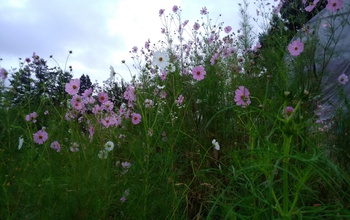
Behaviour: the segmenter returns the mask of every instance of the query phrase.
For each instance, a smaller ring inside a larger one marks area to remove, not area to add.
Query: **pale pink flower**
[[[46,131],[42,130],[40,130],[36,132],[33,136],[34,142],[41,145],[42,144],[48,139],[48,135]]]
[[[343,73],[344,74],[341,74],[338,78],[338,83],[344,85],[349,81],[348,76]]]
[[[77,94],[79,92],[80,86],[80,80],[78,79],[73,79],[68,83],[66,83],[65,88],[65,90],[68,94],[73,95]]]
[[[163,99],[165,99],[167,95],[166,91],[161,91],[160,93],[160,97]]]
[[[303,52],[304,48],[304,44],[299,40],[294,40],[296,41],[291,42],[288,47],[288,49],[289,51],[292,56],[298,56]]]
[[[82,99],[81,96],[80,96],[76,94],[76,95],[73,96],[71,100],[71,105],[72,105],[74,109],[81,110],[83,107]]]
[[[132,113],[131,116],[132,123],[135,125],[140,123],[141,121],[141,115],[137,113]]]
[[[91,142],[94,134],[94,128],[95,127],[91,126],[89,128],[89,136]]]
[[[56,141],[55,141],[51,143],[50,147],[58,152],[60,152],[61,148],[59,143]]]
[[[7,77],[8,75],[8,72],[3,68],[1,68],[0,71],[0,79],[1,77],[4,81]]]
[[[224,29],[225,33],[227,34],[231,32],[232,28],[231,26],[226,26]]]
[[[167,73],[165,69],[162,71],[160,78],[162,82],[163,81],[166,79]]]
[[[172,10],[175,14],[178,10],[180,8],[176,5],[174,5],[172,9]]]
[[[108,94],[103,92],[102,92],[98,94],[98,99],[100,103],[104,103],[108,101]]]
[[[294,112],[294,108],[290,106],[287,106],[284,112],[283,111],[284,116],[288,119],[293,112]]]
[[[33,123],[37,123],[36,122],[37,113],[35,112],[33,112],[25,116],[25,120],[29,122],[32,121]]]
[[[327,9],[333,12],[337,12],[339,10],[343,7],[343,1],[341,0],[328,0],[328,4],[326,6]]]
[[[87,89],[83,92],[82,97],[86,98],[91,96],[92,94],[92,88],[88,88],[90,89]]]
[[[108,112],[112,111],[112,110],[114,106],[113,102],[109,101],[106,102],[102,104],[102,108]]]
[[[199,30],[200,26],[200,24],[196,22],[195,22],[193,26],[193,28],[195,31]]]
[[[200,10],[200,14],[203,15],[207,15],[208,13],[207,9],[208,8],[204,7]]]
[[[180,95],[179,95],[178,99],[176,101],[177,106],[183,105],[182,104],[184,100],[184,96],[182,94]]]
[[[319,1],[320,0],[316,0],[309,3],[311,4],[305,8],[305,11],[310,12],[314,9]]]
[[[165,9],[160,9],[159,12],[159,16],[162,16],[164,13]]]
[[[236,103],[236,105],[241,105],[243,109],[244,108],[251,103],[251,101],[249,95],[250,93],[248,89],[243,86],[239,86],[239,87],[235,92],[235,96],[234,100]]]
[[[203,66],[199,65],[201,66],[197,66],[193,68],[192,72],[193,78],[199,81],[204,79],[204,77],[206,74],[206,72]]]
[[[78,152],[79,150],[79,144],[74,142],[72,145],[71,147],[70,145],[70,151],[73,152]]]
[[[116,124],[117,121],[116,120],[115,116],[108,116],[106,117],[102,119],[101,118],[101,123],[107,128]]]
[[[144,102],[145,107],[148,108],[152,107],[154,104],[152,100],[148,99],[147,98]]]

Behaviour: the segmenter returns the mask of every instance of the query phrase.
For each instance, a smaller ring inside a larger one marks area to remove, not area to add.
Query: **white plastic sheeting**
[[[320,72],[323,76],[321,84],[321,88],[322,92],[320,97],[318,97],[319,103],[321,106],[319,119],[324,120],[331,119],[339,108],[343,108],[345,100],[344,96],[340,96],[340,91],[344,88],[345,93],[350,101],[350,81],[344,85],[339,84],[337,80],[342,73],[346,74],[350,78],[350,0],[344,0],[344,6],[337,12],[332,12],[325,8],[315,16],[305,25],[311,28],[315,33],[317,41],[315,53],[315,57],[314,70],[319,74]],[[303,40],[304,42],[307,37],[304,37]]]

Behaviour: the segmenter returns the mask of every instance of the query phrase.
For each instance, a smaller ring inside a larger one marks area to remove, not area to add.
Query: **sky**
[[[162,25],[159,15],[159,9],[165,9],[165,14],[170,13],[173,6],[178,5],[182,10],[181,15],[183,20],[188,19],[190,25],[201,18],[200,9],[205,6],[210,14],[210,18],[216,20],[221,13],[219,20],[232,27],[234,32],[239,29],[240,16],[238,4],[244,0],[155,0],[148,1],[143,0],[11,0],[0,0],[0,58],[2,58],[0,65],[11,73],[11,68],[19,68],[19,58],[31,58],[33,52],[45,59],[50,67],[57,66],[54,60],[49,58],[51,54],[62,69],[72,65],[74,78],[78,78],[83,74],[88,74],[93,83],[97,80],[100,84],[110,76],[110,66],[128,82],[131,78],[128,68],[121,62],[124,60],[134,75],[138,72],[132,67],[133,63],[130,52],[135,45],[141,49],[149,38],[152,43],[165,39],[160,32]],[[246,0],[250,4],[249,13],[256,17],[256,6],[253,0]],[[262,2],[270,2],[274,4],[274,0],[256,0]],[[66,59],[71,49],[72,53],[66,65]]]

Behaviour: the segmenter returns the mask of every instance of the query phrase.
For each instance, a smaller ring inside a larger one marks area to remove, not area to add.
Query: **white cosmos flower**
[[[104,146],[105,146],[105,150],[108,152],[112,151],[114,148],[114,143],[112,141],[108,141]]]
[[[22,147],[24,140],[22,136],[22,134],[19,138],[18,150],[20,150]]]
[[[169,64],[169,56],[167,52],[163,51],[156,51],[155,53],[154,51],[153,58],[153,64],[156,65],[161,69],[162,69],[166,68]]]
[[[220,150],[220,146],[218,142],[214,139],[212,140],[212,144],[213,144],[215,149],[218,151]]]

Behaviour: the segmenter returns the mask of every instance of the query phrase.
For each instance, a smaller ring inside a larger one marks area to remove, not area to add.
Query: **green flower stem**
[[[288,135],[284,134],[283,137],[283,151],[284,149],[283,158],[283,214],[284,218],[289,218],[288,216],[289,212],[288,207],[289,209],[289,183],[288,178],[289,160],[289,156],[290,146],[292,138],[292,135]]]

